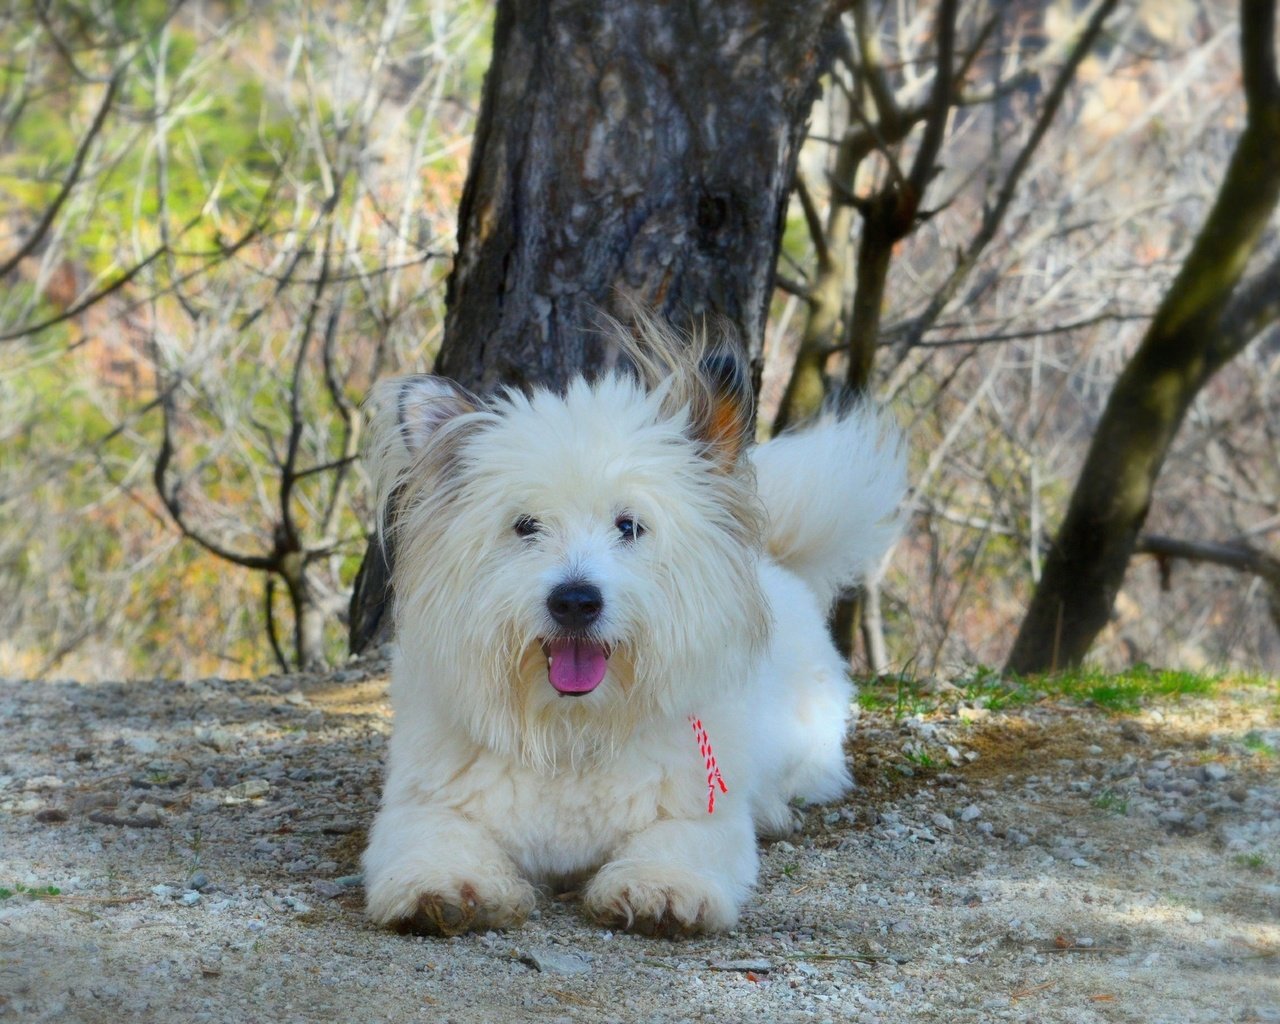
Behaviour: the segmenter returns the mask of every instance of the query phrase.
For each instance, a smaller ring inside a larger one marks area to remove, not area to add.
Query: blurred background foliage
[[[490,44],[490,6],[480,0],[405,0],[331,4],[85,0],[9,5],[0,22],[0,261],[0,436],[0,674],[25,677],[232,676],[344,659],[346,603],[370,523],[369,493],[358,462],[361,399],[376,376],[430,367],[439,343],[454,227]],[[921,317],[995,197],[1080,18],[1076,3],[1010,3],[971,72],[975,94],[997,86],[993,101],[957,107],[940,159],[938,211],[894,248],[873,387],[905,424],[912,448],[913,521],[884,582],[884,618],[892,665],[916,671],[1001,662],[1038,573],[1048,526],[1059,521],[1102,402],[1175,271],[1212,198],[1243,115],[1233,5],[1135,1],[1076,72],[1062,109],[1020,180],[1013,203],[961,289],[921,327]],[[1173,536],[1269,542],[1280,528],[1278,345],[1272,329],[1202,393],[1162,476],[1150,527]],[[1280,650],[1264,584],[1223,567],[1137,559],[1097,652],[1098,661],[1280,669]],[[766,434],[785,395],[813,307],[821,244],[799,198],[791,206],[767,338],[761,429]],[[860,116],[837,66],[814,109],[799,172],[819,221],[830,225],[844,186],[863,191],[894,173],[884,158],[869,159],[855,182],[839,183],[836,142]],[[902,4],[885,32],[886,66],[909,90],[914,56],[930,39]],[[836,285],[847,299],[855,271],[851,262]]]

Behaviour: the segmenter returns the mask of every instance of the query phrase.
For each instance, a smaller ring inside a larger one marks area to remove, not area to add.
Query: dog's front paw
[[[696,874],[669,865],[628,862],[608,864],[595,876],[584,894],[584,903],[588,912],[601,923],[646,934],[669,937],[726,930],[736,924],[738,909],[736,903],[716,879]]]
[[[534,906],[535,898],[533,888],[522,879],[512,877],[493,880],[485,883],[452,880],[446,883],[397,887],[392,883],[374,884],[369,889],[367,909],[370,917],[377,923],[390,926],[401,932],[427,935],[450,936],[476,930],[515,928],[523,923]]]
[[[533,891],[528,888],[527,899],[519,899],[514,903],[483,900],[475,888],[466,883],[455,893],[448,896],[434,892],[420,893],[412,913],[391,923],[400,932],[426,935],[451,936],[471,931],[517,927],[523,923],[533,906]]]

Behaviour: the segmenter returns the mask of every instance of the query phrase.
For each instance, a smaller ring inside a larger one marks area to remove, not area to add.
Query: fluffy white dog
[[[730,928],[757,875],[756,833],[780,834],[795,828],[791,800],[830,801],[851,787],[842,744],[851,721],[853,688],[826,630],[826,615],[837,590],[876,565],[894,539],[905,478],[898,443],[870,411],[856,407],[755,448],[747,447],[751,404],[747,371],[730,344],[718,350],[643,323],[638,342],[619,338],[636,370],[572,382],[564,394],[507,392],[481,401],[440,377],[418,376],[384,382],[375,389],[373,466],[393,548],[397,652],[390,691],[395,715],[384,795],[364,857],[368,912],[374,921],[432,934],[517,925],[535,905],[534,884],[580,884],[587,912],[617,926],[664,933]]]

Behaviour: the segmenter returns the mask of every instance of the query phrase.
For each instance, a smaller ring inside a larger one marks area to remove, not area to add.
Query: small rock
[[[209,879],[206,873],[202,871],[197,871],[191,875],[187,882],[187,889],[195,891],[201,891],[209,886]]]
[[[260,798],[266,795],[270,789],[270,785],[265,779],[250,779],[229,788],[224,798],[224,803],[231,804],[243,803],[249,800]]]
[[[1104,753],[1104,748],[1095,744],[1096,745],[1091,745],[1086,748],[1087,752],[1088,753],[1093,756],[1097,756]]]
[[[966,823],[974,820],[980,817],[982,812],[979,806],[975,804],[971,804],[960,810],[959,817],[961,821]]]
[[[172,887],[164,884],[158,884],[151,887],[150,892],[160,898],[165,899],[170,898],[176,890]]]
[[[78,795],[72,805],[74,811],[81,813],[106,808],[112,808],[118,805],[120,799],[119,794],[111,792],[91,792]]]
[[[42,823],[59,823],[66,822],[69,817],[68,812],[64,809],[56,807],[46,807],[36,812],[34,816],[35,820]]]
[[[708,966],[711,970],[731,972],[735,971],[744,972],[749,971],[757,973],[767,973],[773,970],[773,962],[763,959],[736,959],[732,960],[717,960],[709,962]]]
[[[1184,919],[1190,924],[1198,924],[1204,922],[1204,914],[1197,910],[1189,910],[1185,915]]]
[[[194,731],[194,736],[199,743],[220,752],[226,752],[234,749],[237,745],[237,738],[230,732],[219,727],[197,727]]]
[[[1204,781],[1212,783],[1218,783],[1226,780],[1230,778],[1232,773],[1223,764],[1216,762],[1212,762],[1205,765],[1201,768],[1201,777]]]
[[[343,886],[334,881],[324,879],[320,879],[312,881],[312,890],[323,899],[332,899],[340,895],[346,891],[346,887]]]
[[[590,971],[590,965],[582,955],[575,953],[563,953],[541,950],[530,950],[519,954],[519,960],[543,973],[562,974],[580,974]]]
[[[1095,941],[1093,937],[1083,936],[1085,937],[1077,937],[1075,941],[1075,946],[1082,948],[1090,948],[1094,946]]]
[[[201,899],[201,894],[196,891],[189,891],[180,896],[180,902],[185,905],[192,906],[198,903]]]
[[[350,834],[359,830],[359,824],[353,821],[340,819],[329,822],[322,827],[322,832],[327,834],[340,835]]]
[[[358,874],[343,876],[333,879],[334,883],[345,888],[355,888],[363,885],[363,873]]]
[[[941,812],[935,812],[931,817],[931,821],[934,826],[941,830],[951,832],[954,828],[954,822],[945,814]]]
[[[137,753],[147,755],[155,753],[159,748],[159,742],[151,736],[141,735],[130,737],[127,741],[128,745]]]
[[[1070,862],[1075,868],[1087,868],[1091,866],[1089,862],[1084,857],[1073,857]]]
[[[1122,738],[1126,741],[1140,745],[1149,745],[1151,741],[1145,732],[1139,724],[1131,720],[1124,720],[1120,726],[1120,733]]]

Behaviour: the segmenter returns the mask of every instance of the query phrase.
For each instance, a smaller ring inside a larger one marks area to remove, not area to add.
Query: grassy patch
[[[1221,675],[1204,675],[1186,671],[1155,669],[1143,664],[1123,672],[1112,674],[1086,669],[1039,679],[1040,685],[1057,690],[1061,695],[1089,702],[1113,712],[1133,712],[1139,710],[1145,700],[1159,697],[1208,696],[1215,692],[1224,680]]]
[[[1242,741],[1245,748],[1255,755],[1265,758],[1274,758],[1277,754],[1277,749],[1267,742],[1261,733],[1252,730],[1244,736]]]
[[[1128,800],[1107,787],[1092,800],[1092,806],[1098,810],[1124,817],[1128,812]]]
[[[1238,866],[1251,871],[1261,871],[1265,870],[1267,865],[1265,857],[1259,853],[1237,855],[1234,859],[1234,863]]]
[[[1213,695],[1228,685],[1274,685],[1273,681],[1255,677],[1206,674],[1138,665],[1117,674],[1086,668],[1049,675],[1029,677],[1006,675],[985,667],[955,678],[949,685],[914,678],[905,673],[866,683],[857,697],[863,710],[891,711],[896,719],[919,714],[925,716],[959,700],[994,712],[1027,705],[1049,698],[1065,699],[1090,704],[1114,713],[1134,713],[1151,700]],[[1276,751],[1260,739],[1255,749],[1264,756],[1274,756]]]
[[[16,895],[23,895],[36,899],[60,895],[61,891],[58,887],[50,885],[30,887],[17,882],[12,889],[7,887],[0,887],[0,900],[6,900]]]

